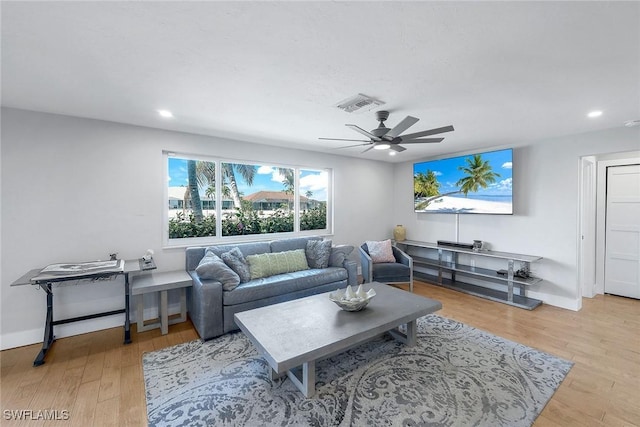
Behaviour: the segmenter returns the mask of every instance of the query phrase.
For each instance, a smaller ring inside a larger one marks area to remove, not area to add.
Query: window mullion
[[[222,194],[223,194],[222,169],[222,162],[219,160],[215,160],[215,193],[216,201],[215,205],[216,207],[215,211],[216,219],[216,237],[222,237],[222,212],[224,200]]]
[[[300,169],[295,167],[294,172],[294,232],[300,232],[300,196],[299,192],[300,176]]]

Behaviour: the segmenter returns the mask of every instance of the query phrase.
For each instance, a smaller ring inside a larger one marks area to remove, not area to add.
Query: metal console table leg
[[[47,293],[47,311],[44,332],[44,336],[42,348],[36,357],[33,363],[33,366],[39,366],[44,364],[44,359],[47,352],[55,340],[53,333],[53,296],[51,283],[46,283],[41,284],[42,289]]]
[[[125,314],[124,337],[124,344],[131,344],[130,323],[130,286],[129,273],[125,273]]]

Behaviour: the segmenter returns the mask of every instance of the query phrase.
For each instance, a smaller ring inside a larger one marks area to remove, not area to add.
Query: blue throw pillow
[[[227,252],[221,254],[222,260],[238,275],[240,279],[240,283],[244,283],[251,280],[251,276],[248,264],[244,256],[239,248],[235,247]]]
[[[223,290],[230,291],[236,288],[240,283],[240,276],[235,272],[219,257],[214,252],[207,251],[195,270],[201,279],[214,279],[223,284]]]
[[[306,253],[307,262],[310,268],[316,269],[327,268],[329,264],[329,259],[331,252],[332,240],[310,240],[307,241],[305,253]]]

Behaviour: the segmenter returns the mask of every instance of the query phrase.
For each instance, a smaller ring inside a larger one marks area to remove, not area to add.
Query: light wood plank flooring
[[[443,307],[439,314],[506,338],[553,354],[574,361],[575,365],[536,421],[535,426],[640,426],[640,301],[611,296],[601,296],[583,300],[583,310],[575,312],[544,305],[532,311],[511,307],[416,281],[414,292],[442,301]],[[35,368],[31,364],[41,346],[33,345],[0,352],[1,371],[0,398],[2,412],[0,425],[14,425],[141,426],[146,424],[145,398],[141,360],[142,353],[196,339],[197,335],[190,322],[170,326],[168,335],[162,336],[158,329],[138,334],[132,331],[133,344],[122,345],[122,327],[57,340],[48,354],[45,365]],[[5,410],[37,410],[51,409],[68,411],[69,420],[7,421]]]

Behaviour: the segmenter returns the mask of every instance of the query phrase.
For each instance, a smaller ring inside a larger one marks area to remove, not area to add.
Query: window
[[[166,243],[170,245],[177,244],[197,244],[237,236],[285,233],[314,234],[321,232],[330,233],[329,206],[331,170],[317,170],[292,166],[279,166],[213,159],[192,158],[166,155],[168,183],[166,195],[168,200],[167,209]]]
[[[327,228],[327,208],[329,181],[329,176],[327,171],[305,170],[299,170],[299,214],[300,230],[322,230]]]

